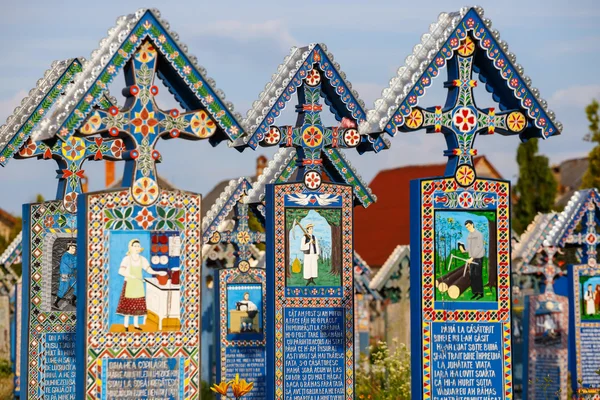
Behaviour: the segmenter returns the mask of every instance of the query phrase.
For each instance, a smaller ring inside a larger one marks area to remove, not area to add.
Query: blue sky
[[[199,1],[104,1],[100,2],[64,1],[60,4],[46,1],[11,2],[3,1],[0,18],[0,41],[3,55],[0,59],[0,120],[4,121],[54,60],[80,56],[88,57],[120,15],[131,13],[141,7],[156,7],[212,77],[244,116],[292,45],[301,46],[313,42],[325,42],[369,109],[377,98],[440,12],[457,10],[466,3],[454,1],[403,2],[397,1],[304,1],[300,7],[298,2],[242,1],[203,2]],[[593,98],[600,98],[600,78],[597,71],[600,60],[600,4],[596,1],[510,1],[480,1],[486,13],[509,47],[564,126],[563,135],[540,143],[540,149],[555,163],[566,159],[584,156],[591,147],[582,139],[587,130],[584,108]],[[159,173],[182,189],[205,193],[221,180],[254,173],[256,157],[261,153],[272,155],[275,149],[239,153],[223,144],[214,149],[206,142],[185,142],[179,140],[158,143],[165,162],[159,166]],[[350,154],[351,161],[369,182],[379,170],[410,164],[443,162],[444,139],[421,132],[396,136],[392,140],[392,149],[378,154]],[[32,201],[38,192],[51,199],[55,195],[54,161],[13,160],[0,173],[4,194],[0,207],[18,214],[22,203]],[[518,174],[515,156],[518,138],[498,136],[478,139],[476,146],[480,153],[486,155],[505,177],[514,180]],[[90,178],[90,190],[102,189],[104,184],[102,163],[89,162],[84,167]],[[429,106],[443,103],[443,90],[431,90],[419,104]],[[478,105],[482,107],[494,105],[483,88],[476,91]],[[164,96],[163,109],[172,106]]]

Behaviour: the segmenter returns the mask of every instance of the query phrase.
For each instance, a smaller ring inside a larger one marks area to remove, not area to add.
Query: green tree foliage
[[[599,127],[600,117],[599,111],[600,105],[596,100],[593,100],[591,104],[586,107],[586,115],[589,122],[589,131],[584,140],[585,140],[595,143],[595,145],[590,152],[588,157],[589,161],[588,168],[583,177],[582,184],[582,188],[596,188],[600,189],[600,125]]]
[[[512,220],[515,231],[519,233],[523,232],[529,224],[539,212],[544,213],[551,211],[553,207],[557,191],[557,183],[549,166],[549,162],[548,157],[538,154],[538,139],[533,138],[526,142],[519,145],[517,152],[517,162],[519,166],[519,178],[515,190],[518,200],[515,206]]]

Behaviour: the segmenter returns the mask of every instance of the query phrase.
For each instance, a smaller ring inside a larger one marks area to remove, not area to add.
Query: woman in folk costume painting
[[[586,303],[586,313],[587,315],[591,315],[595,314],[595,310],[594,293],[592,290],[592,286],[593,285],[589,284],[587,290],[584,295],[584,299]]]
[[[129,242],[127,255],[122,259],[118,273],[124,277],[124,282],[116,313],[124,316],[124,327],[128,331],[129,323],[129,316],[133,316],[134,326],[135,330],[141,330],[138,321],[138,316],[145,316],[147,313],[145,293],[145,289],[142,270],[154,275],[166,275],[165,271],[156,271],[151,268],[147,259],[139,253],[143,252],[139,239],[134,239]]]
[[[303,276],[306,281],[307,279],[306,287],[310,284],[316,285],[315,280],[318,276],[318,259],[320,251],[319,243],[317,239],[313,234],[313,224],[308,224],[306,227],[306,234],[302,237],[300,250],[304,252],[303,271]]]

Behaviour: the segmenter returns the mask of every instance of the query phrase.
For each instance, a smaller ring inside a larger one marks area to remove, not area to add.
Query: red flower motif
[[[502,59],[498,59],[496,63],[499,68],[503,68],[505,64],[504,60]]]
[[[473,28],[473,27],[475,23],[475,21],[471,18],[469,18],[466,23],[466,24],[469,28]]]
[[[47,228],[51,228],[53,226],[54,222],[54,217],[51,215],[49,215],[44,218],[44,224]]]
[[[152,215],[151,211],[150,213],[147,208],[142,208],[142,210],[138,212],[137,217],[136,215],[135,219],[139,226],[143,228],[143,229],[147,229],[151,226],[152,226],[154,222],[157,219]]]
[[[121,139],[117,139],[112,143],[111,147],[111,151],[115,157],[120,158],[122,155],[125,148],[123,141]]]
[[[450,46],[455,47],[457,46],[459,42],[458,39],[459,38],[453,37],[450,41]]]
[[[37,146],[35,142],[31,141],[31,139],[28,139],[28,140],[24,146],[19,152],[19,155],[25,157],[31,157],[35,152],[37,148]]]
[[[154,119],[154,112],[149,112],[145,107],[140,113],[136,113],[136,118],[130,122],[136,127],[135,132],[141,132],[145,137],[150,133],[154,133],[154,127],[158,124],[158,120]]]
[[[321,143],[322,139],[322,135],[321,131],[313,126],[305,130],[304,136],[304,140],[308,145],[312,147],[316,146]]]
[[[518,85],[518,79],[516,78],[512,78],[510,81],[510,86],[514,88],[515,87]]]
[[[454,122],[460,131],[465,132],[469,131],[476,125],[476,120],[475,116],[471,110],[467,108],[462,108],[454,117]]]
[[[440,67],[444,65],[445,63],[445,61],[443,57],[437,57],[435,61],[437,66]]]

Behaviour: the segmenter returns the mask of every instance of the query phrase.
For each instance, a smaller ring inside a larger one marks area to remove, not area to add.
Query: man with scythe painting
[[[304,234],[302,237],[300,249],[304,254],[303,265],[303,278],[307,281],[306,286],[310,284],[316,285],[315,279],[318,277],[318,261],[320,250],[319,242],[313,233],[314,224],[310,223],[306,225],[306,229],[294,220],[294,224],[300,227]]]
[[[484,242],[482,233],[475,229],[474,222],[470,220],[465,221],[465,226],[469,233],[467,237],[467,250],[469,254],[469,258],[467,261],[470,271],[471,288],[473,294],[471,298],[473,300],[481,299],[484,295],[483,290],[483,286],[482,267],[485,250]]]

